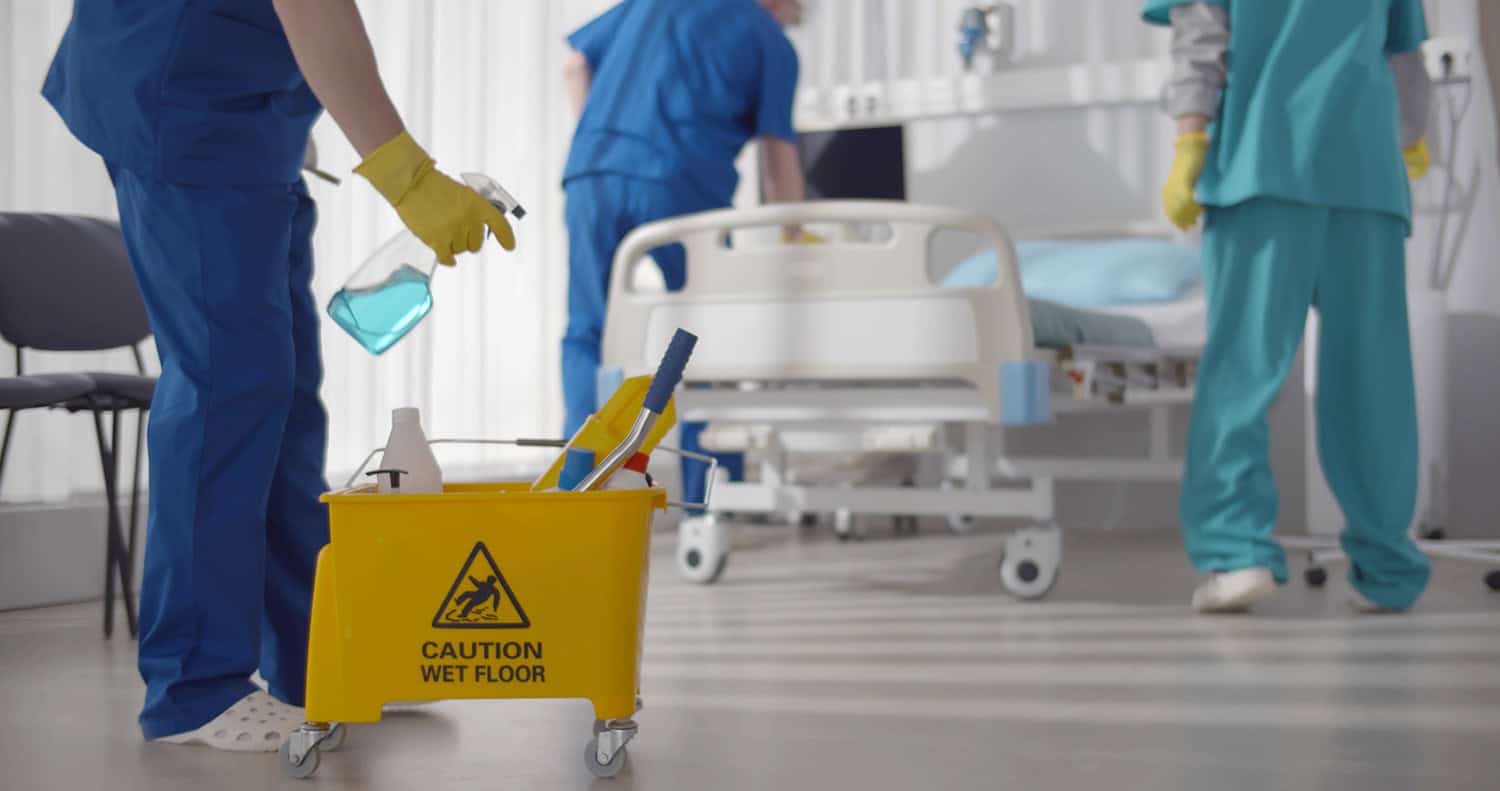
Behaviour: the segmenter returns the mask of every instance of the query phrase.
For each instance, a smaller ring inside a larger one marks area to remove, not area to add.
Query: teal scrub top
[[[1399,137],[1398,96],[1388,57],[1417,49],[1428,36],[1421,0],[1146,0],[1143,18],[1150,23],[1168,25],[1171,7],[1201,2],[1226,8],[1230,26],[1226,82],[1217,119],[1210,129],[1211,144],[1196,193],[1201,204],[1227,207],[1254,198],[1274,198],[1321,206],[1396,214],[1410,221],[1411,200]]]
[[[593,174],[609,173],[668,183],[694,192],[708,206],[729,206],[739,180],[734,161],[749,139],[768,135],[794,142],[793,109],[799,69],[796,51],[776,20],[757,0],[624,0],[567,38],[570,45],[587,59],[595,73],[564,172],[564,182]]]
[[[271,0],[74,0],[72,15],[43,86],[43,93],[76,137],[111,164],[152,180],[189,185],[286,185],[298,180],[310,129],[323,109],[302,76]]]

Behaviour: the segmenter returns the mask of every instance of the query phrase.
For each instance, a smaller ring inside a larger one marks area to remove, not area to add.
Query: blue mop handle
[[[690,358],[698,339],[696,335],[679,328],[675,333],[660,363],[645,397],[643,405],[646,410],[659,415],[665,411],[674,391],[681,382],[685,368]]]

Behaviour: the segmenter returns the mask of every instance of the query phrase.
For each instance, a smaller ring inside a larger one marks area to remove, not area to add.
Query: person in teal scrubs
[[[1417,50],[1427,34],[1420,0],[1146,0],[1143,17],[1150,23],[1172,25],[1175,68],[1167,90],[1168,112],[1178,120],[1176,155],[1163,195],[1168,217],[1181,228],[1191,227],[1204,209],[1203,251],[1209,324],[1190,427],[1180,507],[1186,547],[1195,569],[1211,576],[1193,595],[1194,608],[1208,613],[1245,610],[1288,579],[1285,552],[1272,537],[1279,502],[1270,464],[1267,413],[1296,355],[1310,306],[1319,313],[1317,417],[1319,458],[1348,523],[1341,539],[1350,561],[1349,579],[1361,610],[1403,610],[1413,605],[1427,584],[1430,565],[1409,536],[1417,485],[1417,424],[1405,292],[1405,245],[1411,214],[1408,178],[1425,169],[1425,76]]]

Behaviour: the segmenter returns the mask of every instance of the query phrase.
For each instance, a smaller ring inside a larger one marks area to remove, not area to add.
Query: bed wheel
[[[712,584],[721,576],[727,565],[730,549],[726,526],[712,515],[687,517],[679,525],[676,562],[679,571],[685,579],[701,584]]]
[[[1059,572],[1062,551],[1061,530],[1055,524],[1017,531],[1006,539],[1004,556],[1000,565],[1001,581],[1008,592],[1020,599],[1029,600],[1040,599],[1048,593],[1055,583]]]
[[[973,531],[974,521],[973,517],[966,514],[953,513],[946,515],[945,520],[949,531],[958,535],[964,535]],[[943,480],[940,485],[940,490],[946,492],[956,491],[960,487],[952,480]]]
[[[1307,568],[1304,572],[1304,582],[1310,587],[1315,589],[1324,587],[1328,577],[1327,571],[1323,567],[1314,565]]]
[[[833,529],[839,541],[845,542],[859,538],[854,516],[851,510],[846,507],[841,507],[834,512]]]

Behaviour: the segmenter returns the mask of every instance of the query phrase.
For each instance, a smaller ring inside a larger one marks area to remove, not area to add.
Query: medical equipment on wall
[[[1197,348],[1145,347],[1035,346],[1031,306],[1022,294],[1013,242],[993,220],[975,212],[890,202],[851,201],[780,205],[691,215],[644,226],[627,237],[614,261],[601,378],[644,372],[673,327],[690,327],[705,337],[678,401],[681,419],[708,423],[700,439],[709,451],[746,452],[757,479],[743,482],[714,481],[708,512],[680,523],[676,564],[685,578],[708,584],[724,572],[731,549],[725,513],[829,516],[840,535],[852,534],[857,518],[940,516],[956,531],[964,530],[970,517],[1025,517],[1035,524],[1009,538],[997,576],[1009,591],[1025,599],[1043,596],[1056,578],[1062,553],[1054,490],[1056,480],[1177,480],[1181,462],[1170,453],[1168,409],[1190,401]],[[1006,430],[1041,424],[1074,412],[1114,412],[1148,411],[1145,457],[1016,458],[1005,453]],[[933,281],[930,239],[944,229],[976,236],[998,262],[999,282],[981,287],[945,288]],[[810,480],[798,475],[807,459],[894,455],[905,455],[936,469],[935,481],[913,479],[896,485]],[[785,225],[883,226],[876,243],[841,234],[824,245],[725,245],[732,234]],[[647,293],[634,287],[633,271],[652,248],[675,242],[686,249],[688,290]]]
[[[433,305],[430,282],[437,266],[436,255],[410,231],[403,230],[385,243],[352,275],[332,298],[327,307],[328,315],[369,352],[379,355],[403,338],[427,316]],[[498,208],[519,220],[526,215],[524,208],[493,179],[478,173],[464,173],[464,182]]]
[[[1439,208],[1438,228],[1434,240],[1434,249],[1428,282],[1429,288],[1442,292],[1447,291],[1457,266],[1459,248],[1457,244],[1450,245],[1449,232],[1449,218],[1457,202],[1466,202],[1472,193],[1465,194],[1458,180],[1458,147],[1463,125],[1473,100],[1473,80],[1466,76],[1455,76],[1456,56],[1449,51],[1439,56],[1439,73],[1433,78],[1448,123],[1443,149],[1447,161],[1443,165],[1443,184]],[[1469,72],[1469,65],[1465,65],[1463,72]]]
[[[1013,4],[1003,2],[967,7],[960,16],[958,51],[966,71],[973,69],[978,55],[986,54],[990,55],[992,65],[1018,59],[1021,55],[1021,40],[1017,28],[1018,10]]]
[[[379,482],[379,492],[384,493],[422,494],[441,493],[443,484],[442,472],[422,430],[419,410],[413,406],[393,409],[391,431],[382,456],[379,473],[388,476]]]

